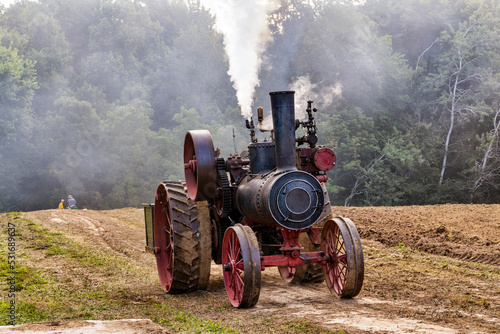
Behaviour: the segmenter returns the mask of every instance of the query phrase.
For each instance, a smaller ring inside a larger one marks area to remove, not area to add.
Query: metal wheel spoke
[[[321,236],[321,247],[326,256],[326,260],[322,265],[326,283],[331,292],[338,295],[343,298],[350,298],[356,296],[360,291],[362,286],[364,274],[364,268],[363,255],[359,235],[352,221],[346,218],[341,217],[337,217],[325,222]]]
[[[228,259],[230,262],[233,258],[233,235],[231,234],[228,241],[228,249],[227,251]]]
[[[171,237],[172,235],[172,233],[170,231],[170,227],[166,227],[165,225],[165,233],[168,241]]]
[[[342,281],[339,274],[338,268],[336,266],[333,271],[333,282],[332,280],[334,291],[338,294],[340,294],[342,290],[343,284],[342,286]]]
[[[343,266],[343,268],[340,268],[339,272],[339,276],[343,277],[342,278],[342,281],[346,282],[347,272],[347,268],[348,270],[347,266]]]
[[[333,231],[331,230],[329,231],[328,232],[327,238],[328,252],[329,254],[334,253],[336,242],[335,244],[336,240],[335,235]]]
[[[343,249],[345,254],[345,244],[343,238],[339,237],[337,239],[336,249],[335,250],[337,254],[341,253],[341,252]]]
[[[230,287],[233,293],[233,300],[237,301],[241,301],[242,296],[244,287],[244,283],[237,269],[237,271],[236,272],[230,275]]]
[[[334,282],[335,280],[335,267],[334,267],[330,265],[329,264],[328,269],[329,273],[328,273],[330,280],[330,281]]]
[[[232,287],[234,293],[235,290],[236,292],[236,277],[235,277],[236,275],[231,274],[230,281],[230,287]]]
[[[172,224],[172,220],[170,214],[170,207],[171,206],[167,205],[165,207],[166,222],[166,226],[171,226]]]
[[[242,257],[235,265],[235,268],[240,271],[243,272],[244,270],[244,265]]]
[[[243,290],[244,292],[243,287],[244,289],[243,285],[238,285],[237,287],[237,291],[235,293],[236,301],[237,299],[240,303],[241,302],[243,295]]]
[[[238,255],[239,251],[239,248],[237,251],[236,247],[237,248],[236,242],[237,244],[236,236],[233,232],[230,236],[229,243],[229,253],[228,253],[230,262],[231,261],[235,261]]]
[[[349,272],[348,263],[349,259],[347,255],[347,249],[351,248],[350,239],[345,239],[345,226],[338,226],[343,222],[341,221],[333,220],[324,225],[322,236],[322,247],[329,260],[323,265],[323,269],[326,281],[330,291],[338,295],[342,296],[345,290]]]
[[[237,280],[239,284],[239,286],[244,287],[244,285],[245,285],[243,280],[240,274],[236,274],[235,276],[237,277]]]
[[[237,224],[227,229],[222,242],[222,258],[224,283],[228,297],[234,307],[244,308],[253,306],[257,302],[260,289],[260,259],[258,251],[258,243],[252,230],[249,227]],[[256,270],[259,270],[257,274]]]
[[[335,252],[335,245],[331,239],[330,242],[328,244],[328,254],[334,254]]]
[[[240,258],[241,252],[241,247],[237,238],[236,234],[233,233],[232,236],[232,248],[231,253],[232,255],[231,260],[236,261]]]

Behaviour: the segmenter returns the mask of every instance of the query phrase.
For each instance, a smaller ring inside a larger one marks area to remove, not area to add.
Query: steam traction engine
[[[308,119],[304,121],[295,120],[294,91],[270,92],[273,123],[272,137],[269,141],[257,142],[253,121],[247,121],[247,126],[251,131],[251,142],[248,147],[248,153],[235,154],[226,159],[217,156],[209,131],[195,130],[187,132],[184,144],[185,181],[163,182],[158,187],[154,204],[145,205],[147,250],[155,254],[160,281],[165,291],[175,293],[206,289],[209,281],[211,259],[222,265],[225,288],[232,305],[241,308],[251,307],[257,303],[260,294],[261,272],[268,267],[277,266],[283,279],[288,282],[299,282],[325,280],[331,292],[342,297],[354,297],[360,292],[365,274],[362,248],[358,233],[352,221],[346,218],[332,216],[329,198],[324,184],[327,179],[326,172],[335,166],[336,158],[332,150],[318,145],[312,106],[312,101],[308,101]],[[295,131],[300,127],[306,129],[307,134],[295,139]],[[258,109],[259,124],[262,125],[262,108]]]

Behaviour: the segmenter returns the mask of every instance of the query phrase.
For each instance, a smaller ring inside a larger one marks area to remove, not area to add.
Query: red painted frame
[[[306,228],[308,229],[298,230],[280,229],[284,240],[282,247],[279,249],[285,254],[281,255],[270,255],[261,257],[261,267],[263,271],[267,267],[296,267],[312,263],[320,263],[329,259],[324,252],[313,252],[299,253],[303,248],[299,242],[299,235],[302,233],[307,233],[310,239],[313,244],[319,244],[320,240],[318,233],[322,228]]]

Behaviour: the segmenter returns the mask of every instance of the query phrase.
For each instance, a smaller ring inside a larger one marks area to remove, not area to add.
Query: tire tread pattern
[[[184,181],[164,181],[168,194],[172,215],[174,254],[173,279],[171,288],[169,293],[184,293],[207,288],[210,272],[210,258],[203,257],[206,253],[210,254],[211,250],[211,241],[209,240],[208,244],[202,240],[208,236],[201,233],[206,234],[206,225],[210,232],[210,221],[204,221],[209,219],[200,212],[205,202],[194,202],[190,200],[187,190],[186,185]]]

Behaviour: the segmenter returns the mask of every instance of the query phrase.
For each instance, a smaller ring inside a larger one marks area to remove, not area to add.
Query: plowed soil
[[[404,243],[407,247],[432,254],[443,255],[458,259],[486,264],[500,265],[500,205],[437,205],[435,206],[426,206],[367,208],[336,208],[336,214],[354,219],[362,238],[374,240],[391,247]]]
[[[134,279],[122,277],[119,272],[109,276],[84,272],[67,266],[64,259],[44,261],[43,256],[34,249],[25,249],[33,255],[27,261],[30,266],[52,266],[62,275],[77,278],[81,276],[92,283],[121,284],[128,293],[124,295],[123,303],[132,310],[137,303],[143,305],[153,300],[180,308],[201,318],[214,321],[243,333],[313,333],[297,325],[306,323],[325,331],[342,330],[349,333],[500,333],[500,205],[438,205],[432,206],[348,208],[332,207],[334,214],[350,218],[356,225],[362,239],[365,262],[365,281],[361,293],[353,299],[339,299],[331,294],[325,283],[313,283],[305,285],[291,285],[282,281],[276,268],[267,268],[262,274],[262,287],[259,301],[254,308],[243,310],[233,309],[227,299],[220,267],[212,263],[212,271],[208,290],[180,295],[168,295],[163,292],[155,275],[155,258],[144,251],[145,237],[142,210],[130,208],[110,211],[52,210],[23,213],[24,217],[52,231],[59,231],[84,247],[103,249],[151,273],[148,277]],[[47,323],[0,328],[0,333],[19,331],[55,333],[56,329],[47,330]],[[64,328],[71,328],[81,319],[70,319],[58,323],[57,332],[63,333]],[[170,332],[168,328],[146,327],[131,331],[137,333]],[[111,318],[104,311],[100,320]],[[134,313],[130,310],[127,318],[134,318]]]

